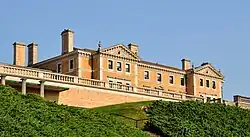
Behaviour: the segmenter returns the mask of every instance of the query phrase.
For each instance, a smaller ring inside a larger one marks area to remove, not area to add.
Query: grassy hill
[[[245,109],[238,108],[236,107],[226,106],[222,104],[217,104],[204,103],[196,101],[176,102],[172,102],[156,101],[151,104],[151,107],[148,112],[149,115],[148,130],[154,133],[159,134],[163,136],[178,137],[224,137],[250,137],[250,111]]]
[[[47,136],[84,136],[89,137],[98,136],[117,137],[144,137],[148,136],[146,133],[126,124],[118,118],[114,116],[103,113],[99,113],[98,111],[88,110],[60,105],[50,102],[45,101],[38,96],[34,95],[23,95],[10,87],[0,86],[0,136],[11,137],[18,136],[30,136],[34,137]]]
[[[131,126],[137,127],[141,129],[143,129],[145,124],[146,124],[148,118],[146,113],[145,112],[143,108],[148,106],[153,102],[151,101],[144,101],[146,102],[141,102],[127,103],[115,105],[107,106],[96,108],[90,109],[90,111],[94,111],[102,113],[111,115],[116,117],[120,119],[127,124]],[[137,124],[136,126],[136,121],[138,121]]]

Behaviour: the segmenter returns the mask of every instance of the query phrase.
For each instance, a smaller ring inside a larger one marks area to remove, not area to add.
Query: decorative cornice
[[[187,73],[184,71],[179,71],[165,68],[156,66],[153,66],[141,63],[138,63],[139,68],[140,67],[143,67],[151,69],[154,69],[167,72],[172,72],[173,73],[185,75]]]
[[[137,62],[138,62],[138,59],[133,59],[125,57],[123,57],[119,56],[106,53],[100,52],[100,55],[103,57],[110,57],[114,59],[121,59],[126,61]]]

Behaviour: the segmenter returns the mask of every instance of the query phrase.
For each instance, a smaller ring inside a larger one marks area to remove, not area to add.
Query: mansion
[[[34,86],[26,87],[27,83],[36,84],[34,91],[43,97],[51,99],[63,104],[76,106],[91,107],[106,105],[101,103],[100,100],[108,99],[112,100],[110,104],[123,103],[118,101],[128,102],[157,99],[163,99],[184,100],[188,98],[193,98],[209,100],[222,98],[222,88],[224,81],[224,76],[211,63],[203,63],[199,66],[191,66],[191,61],[187,59],[181,59],[182,68],[178,68],[157,63],[149,62],[141,59],[139,55],[139,45],[132,43],[127,45],[119,44],[103,48],[99,41],[97,49],[78,48],[74,47],[74,32],[69,29],[65,29],[61,34],[61,54],[57,56],[38,62],[38,44],[34,43],[28,44],[28,60],[26,66],[26,44],[17,42],[14,43],[14,58],[13,65],[6,64],[2,64],[0,68],[1,84],[9,83],[10,86],[12,81],[17,81],[16,87],[24,93],[33,91]],[[133,94],[133,99],[129,99],[128,94]],[[59,90],[58,87],[65,87],[64,90]],[[119,92],[120,97],[113,96]],[[81,87],[86,89],[79,90]],[[138,100],[134,98],[141,98]],[[148,97],[149,99],[144,99]],[[118,100],[113,102],[113,100]]]

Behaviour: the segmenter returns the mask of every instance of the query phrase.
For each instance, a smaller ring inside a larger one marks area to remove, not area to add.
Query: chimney
[[[128,47],[134,54],[138,55],[138,45],[131,43],[128,45]]]
[[[72,30],[68,29],[63,29],[65,30],[61,33],[62,41],[62,54],[68,53],[72,51],[73,51],[74,43],[74,32]]]
[[[182,70],[187,70],[191,68],[191,61],[186,59],[182,59],[181,62],[182,60]]]
[[[38,53],[37,52],[38,44],[34,43],[32,43],[27,46],[28,48],[28,66],[30,66],[36,63],[37,63]]]
[[[13,64],[16,65],[21,66],[25,66],[25,58],[26,54],[25,56],[26,52],[25,54],[26,45],[23,43],[16,42],[13,44],[14,48],[14,60]]]

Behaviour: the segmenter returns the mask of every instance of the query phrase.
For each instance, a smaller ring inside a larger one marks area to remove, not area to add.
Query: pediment
[[[113,55],[127,58],[132,59],[139,59],[139,57],[131,51],[125,46],[121,44],[120,44],[106,48],[102,49],[101,52],[104,53]]]
[[[197,73],[205,75],[209,75],[210,76],[223,78],[224,76],[210,64],[207,65],[198,67],[195,71]]]

